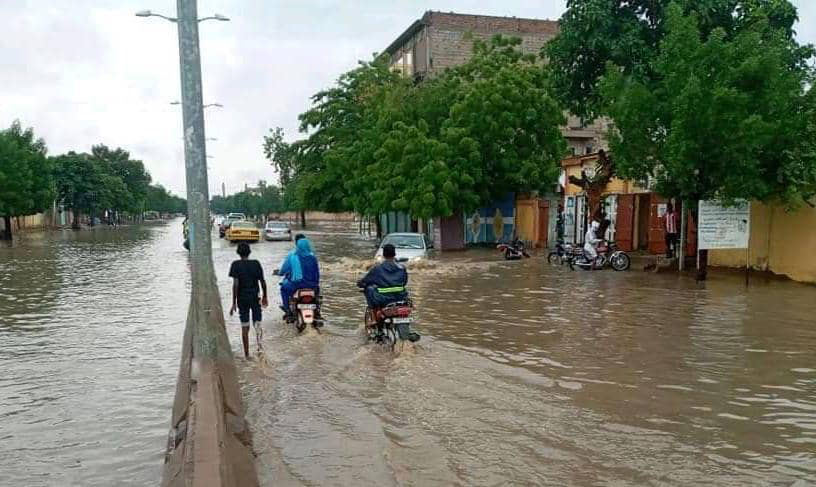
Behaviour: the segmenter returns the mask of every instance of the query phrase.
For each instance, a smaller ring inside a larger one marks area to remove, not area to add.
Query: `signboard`
[[[737,201],[735,206],[727,207],[721,205],[714,201],[699,201],[698,229],[698,249],[731,249],[748,248],[750,227],[750,206],[748,201]]]

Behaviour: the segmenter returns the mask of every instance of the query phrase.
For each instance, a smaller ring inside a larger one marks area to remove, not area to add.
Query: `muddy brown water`
[[[263,485],[813,485],[816,471],[816,288],[783,281],[754,279],[747,291],[741,277],[714,273],[704,287],[674,275],[607,271],[585,272],[549,267],[542,258],[506,263],[488,249],[451,254],[411,270],[409,287],[416,302],[420,345],[392,352],[363,342],[359,334],[364,299],[352,285],[373,254],[373,243],[333,227],[309,232],[321,260],[327,323],[324,334],[296,335],[270,308],[264,318],[264,355],[238,362]],[[159,480],[189,291],[187,254],[180,244],[180,220],[167,225],[78,232],[32,233],[0,251],[0,485],[41,486],[155,485]],[[215,238],[214,257],[225,305],[230,284],[226,274],[235,247]],[[269,274],[292,244],[265,242],[252,247]],[[237,318],[226,319],[235,352],[239,351]]]

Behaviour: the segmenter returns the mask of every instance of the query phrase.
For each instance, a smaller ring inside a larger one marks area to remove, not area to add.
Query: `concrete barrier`
[[[194,303],[189,312],[183,343],[182,355],[165,458],[162,487],[257,487],[258,483],[250,432],[243,413],[237,372],[223,325],[223,315],[219,316],[222,329],[205,328],[209,333],[196,334],[197,323],[213,320],[218,321],[216,313],[222,313],[220,305],[198,314]]]

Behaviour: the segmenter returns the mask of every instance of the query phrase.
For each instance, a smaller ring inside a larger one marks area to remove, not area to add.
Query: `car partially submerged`
[[[407,262],[420,259],[427,258],[430,250],[433,246],[426,236],[421,233],[392,233],[384,237],[375,255],[377,260],[383,260],[383,247],[388,244],[394,245],[396,252],[396,260],[399,262]]]
[[[264,238],[268,241],[292,241],[292,233],[288,223],[277,221],[270,221],[265,225],[264,232]]]
[[[230,242],[247,241],[258,242],[260,239],[260,231],[253,222],[246,221],[236,221],[231,223],[226,231],[225,236]]]

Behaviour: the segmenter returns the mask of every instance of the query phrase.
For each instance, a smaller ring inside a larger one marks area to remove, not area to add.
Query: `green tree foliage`
[[[146,190],[145,211],[153,211],[164,214],[183,213],[187,213],[187,204],[185,199],[172,194],[161,185],[158,184],[154,185],[149,185]]]
[[[294,167],[293,176],[303,206],[332,211],[350,209],[369,217],[391,210],[407,211],[416,217],[448,216],[459,210],[468,210],[502,196],[509,191],[545,190],[557,178],[557,163],[567,150],[559,129],[564,120],[561,109],[551,94],[548,71],[536,57],[522,55],[519,40],[498,36],[488,42],[475,42],[472,60],[435,78],[415,84],[390,70],[385,56],[363,64],[340,77],[336,86],[313,96],[314,107],[301,116],[301,128],[309,137],[286,146],[281,144],[282,132],[276,131],[266,139],[267,156],[285,179],[281,168]],[[291,166],[282,166],[280,161],[293,161]]]
[[[135,214],[143,209],[146,199],[148,187],[151,181],[151,177],[144,167],[142,161],[131,159],[129,153],[121,148],[111,149],[101,144],[92,147],[91,155],[111,178],[110,184],[112,193],[110,199],[111,203],[110,208],[124,211]]]
[[[666,31],[653,64],[654,79],[648,82],[627,74],[625,69],[611,65],[602,83],[602,92],[617,130],[609,138],[619,174],[632,179],[656,178],[658,192],[688,201],[716,198],[724,200],[743,198],[766,200],[779,197],[792,206],[811,197],[816,189],[816,161],[813,156],[815,139],[804,135],[813,133],[814,94],[812,90],[812,73],[797,62],[801,49],[792,42],[791,31],[774,27],[769,19],[761,15],[753,15],[750,22],[733,34],[719,27],[706,35],[700,27],[699,14],[686,14],[678,3],[668,8],[664,27]]]
[[[32,128],[23,130],[19,122],[15,121],[9,128],[0,132],[0,215],[5,221],[5,230],[1,238],[11,239],[11,217],[31,215],[42,211],[52,203],[53,185],[49,161],[46,155],[46,145],[42,139],[36,139]]]
[[[58,197],[66,208],[72,209],[74,216],[74,227],[78,228],[80,215],[85,214],[93,216],[98,215],[107,210],[137,215],[147,208],[148,192],[151,178],[141,161],[131,159],[128,152],[120,148],[110,149],[104,145],[95,145],[90,154],[71,152],[54,158],[54,173]]]
[[[562,100],[573,113],[589,118],[599,115],[602,103],[598,82],[604,74],[608,62],[615,64],[627,75],[646,83],[659,78],[653,62],[658,54],[658,47],[668,32],[667,13],[671,0],[567,0],[567,10],[560,20],[560,34],[543,49],[554,71],[554,84]],[[713,30],[718,30],[720,36],[730,39],[749,26],[755,26],[758,19],[765,19],[766,28],[783,33],[793,48],[793,26],[797,19],[796,8],[787,0],[678,0],[674,3],[686,14],[697,13],[698,28],[704,40]],[[799,47],[791,49],[791,63],[801,67],[809,56],[809,46]]]
[[[232,212],[240,212],[250,216],[261,216],[286,211],[282,195],[280,190],[277,186],[269,185],[264,181],[259,181],[257,188],[253,188],[224,197],[220,196],[216,196],[211,199],[211,208],[214,213],[225,214]]]
[[[284,140],[284,132],[282,128],[277,127],[264,137],[264,154],[278,173],[281,186],[279,190],[281,194],[283,211],[305,211],[306,205],[303,199],[303,192],[299,190],[299,177],[298,170],[302,168],[298,163],[298,151],[299,145],[289,143]]]

